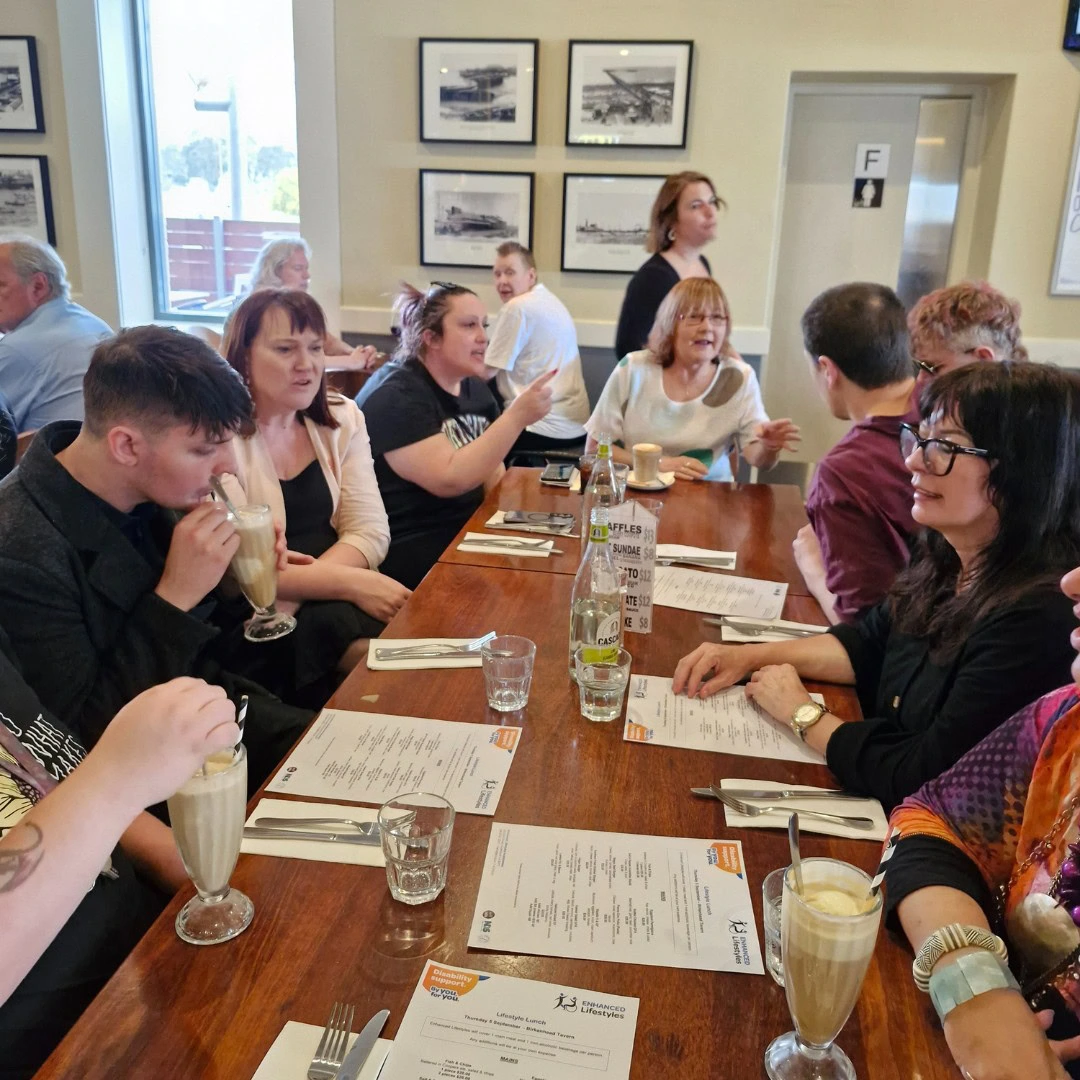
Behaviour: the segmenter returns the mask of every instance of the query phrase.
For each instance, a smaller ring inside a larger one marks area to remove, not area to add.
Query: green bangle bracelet
[[[995,989],[1008,988],[1019,992],[1019,985],[1006,964],[990,952],[983,951],[976,953],[964,955],[934,971],[929,982],[929,995],[941,1021],[957,1006],[981,994]]]

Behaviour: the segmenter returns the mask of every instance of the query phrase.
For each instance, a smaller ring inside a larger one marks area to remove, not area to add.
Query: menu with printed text
[[[763,971],[741,847],[739,841],[649,836],[495,823],[492,828],[469,939],[472,948],[661,966],[754,973]]]
[[[494,815],[520,736],[520,728],[444,721],[414,717],[325,709],[267,786],[268,791],[380,805],[400,794],[425,790],[442,796],[459,812]]]

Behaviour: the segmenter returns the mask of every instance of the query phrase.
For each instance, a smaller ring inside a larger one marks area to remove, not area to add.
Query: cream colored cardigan
[[[322,426],[304,416],[304,422],[331,495],[333,508],[330,520],[341,542],[350,544],[362,553],[373,570],[386,556],[390,537],[388,519],[377,483],[364,416],[353,400],[329,392],[328,399],[332,415],[339,421],[337,429]],[[233,443],[238,466],[237,475],[224,477],[223,482],[232,501],[267,504],[288,535],[283,495],[275,467],[262,436],[257,432],[249,437],[237,437]]]

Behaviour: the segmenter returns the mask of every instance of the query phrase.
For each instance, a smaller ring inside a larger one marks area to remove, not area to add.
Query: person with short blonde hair
[[[921,381],[976,361],[1027,360],[1027,350],[1020,342],[1020,304],[1007,297],[987,282],[966,281],[936,290],[922,297],[908,313],[908,323],[912,353]]]
[[[691,278],[678,282],[662,302],[649,338],[649,348],[630,353],[615,367],[587,424],[588,449],[594,449],[600,433],[610,434],[615,444],[612,451],[615,462],[632,462],[631,446],[641,441],[659,444],[663,450],[660,469],[682,479],[733,480],[728,451],[737,445],[751,465],[770,469],[783,449],[793,449],[798,437],[799,427],[787,419],[771,421],[765,412],[756,375],[730,345],[730,308],[721,286],[710,278]]]
[[[251,292],[264,288],[291,289],[308,292],[310,287],[310,268],[311,248],[307,241],[298,234],[273,238],[265,243],[257,256],[251,272]],[[352,347],[327,329],[324,339],[324,354],[333,359],[333,366],[340,369],[359,370],[373,370],[386,358],[371,345]],[[224,333],[229,334],[227,322]]]
[[[493,271],[494,282],[503,307],[492,331],[485,362],[495,375],[495,384],[504,405],[508,405],[536,378],[550,370],[559,372],[552,383],[552,404],[548,415],[527,427],[516,440],[510,456],[516,452],[581,449],[585,439],[584,423],[589,414],[589,401],[582,371],[574,320],[563,303],[537,279],[535,260],[529,248],[510,240],[497,248]]]
[[[690,277],[711,277],[711,267],[702,254],[703,247],[715,237],[718,212],[727,205],[716,193],[715,185],[704,173],[683,170],[666,178],[652,206],[645,249],[653,256],[639,268],[628,284],[619,317],[615,343],[617,359],[643,348],[662,300],[680,280]]]

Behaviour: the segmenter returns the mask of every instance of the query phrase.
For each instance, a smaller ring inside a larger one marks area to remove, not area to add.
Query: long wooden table
[[[791,544],[797,531],[808,522],[799,488],[792,485],[744,484],[679,481],[661,493],[628,491],[628,497],[660,500],[664,505],[658,528],[658,542],[685,544],[737,553],[737,573],[743,576],[789,582],[789,594],[811,595],[794,559]],[[449,564],[497,567],[574,575],[580,562],[580,494],[539,483],[540,469],[511,468],[498,486],[490,492],[439,560]],[[554,545],[563,552],[546,558],[514,557],[456,550],[468,531],[500,535],[498,530],[485,530],[485,523],[498,510],[515,510],[574,513],[578,537],[557,537]]]
[[[456,821],[446,892],[432,903],[414,909],[391,901],[382,869],[242,855],[232,881],[255,901],[256,917],[250,929],[235,941],[205,950],[180,943],[173,930],[174,916],[191,891],[178,895],[45,1066],[40,1077],[250,1077],[287,1019],[322,1025],[336,999],[356,1004],[358,1022],[384,1006],[392,1011],[385,1034],[393,1038],[426,958],[466,967],[640,998],[632,1078],[759,1080],[766,1044],[791,1026],[783,993],[768,977],[469,950],[466,943],[491,825],[490,818],[461,814]],[[827,783],[826,768],[622,742],[620,724],[590,724],[579,716],[576,688],[566,676],[570,576],[440,562],[387,630],[387,637],[472,634],[492,630],[529,635],[538,645],[535,679],[528,709],[509,718],[523,725],[523,737],[494,820],[596,830],[741,839],[760,933],[762,877],[788,861],[785,837],[776,831],[729,829],[718,802],[692,797],[688,788],[738,775],[798,783]],[[883,932],[858,1005],[839,1040],[863,1080],[935,1080],[956,1075],[929,1002],[912,984],[908,949]],[[505,719],[487,709],[480,670],[372,672],[360,665],[331,700],[336,707],[497,725]],[[670,674],[678,658],[703,639],[717,640],[717,631],[695,613],[659,608],[651,636],[627,635],[635,673]],[[877,844],[805,835],[804,853],[842,858],[872,871],[879,857]],[[848,719],[859,715],[851,690],[820,686],[832,711]],[[790,594],[783,614],[803,621],[821,621],[820,611],[810,597]],[[757,535],[761,551],[783,550],[791,539]],[[763,577],[779,572],[779,564],[764,562]],[[669,522],[679,517],[679,502],[672,499]]]

